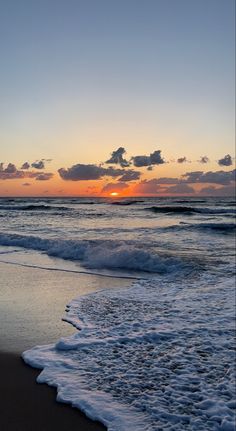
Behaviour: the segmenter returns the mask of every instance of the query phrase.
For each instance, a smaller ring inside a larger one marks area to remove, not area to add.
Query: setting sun
[[[114,197],[119,195],[119,193],[117,192],[116,192],[109,193],[111,194],[109,195]]]

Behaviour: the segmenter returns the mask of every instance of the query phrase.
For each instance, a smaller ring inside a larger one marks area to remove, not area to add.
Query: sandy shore
[[[0,415],[0,427],[1,431],[65,431],[101,431],[106,429],[103,426],[86,418],[79,410],[71,408],[70,406],[56,402],[56,390],[45,385],[37,384],[36,379],[38,371],[26,366],[21,358],[17,355],[5,353],[0,353],[0,372],[1,392]]]
[[[73,327],[61,321],[66,304],[76,296],[96,291],[101,288],[121,286],[122,281],[68,273],[26,268],[0,262],[0,364],[0,385],[1,391],[0,414],[0,431],[7,431],[93,431],[106,430],[103,426],[90,420],[82,413],[78,409],[74,409],[70,406],[56,402],[56,390],[46,385],[37,384],[36,379],[39,372],[26,365],[21,358],[21,353],[37,344],[46,344],[55,342],[61,337],[76,332]],[[2,260],[15,261],[20,262],[26,260],[34,263],[47,264],[47,257],[32,253],[26,254],[20,253],[7,255],[1,255]],[[50,266],[54,263],[49,261]],[[124,285],[129,283],[124,281]]]

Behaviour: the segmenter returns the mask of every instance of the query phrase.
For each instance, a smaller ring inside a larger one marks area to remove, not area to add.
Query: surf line
[[[19,252],[22,250],[13,250],[9,251],[0,251],[0,255],[10,254]]]
[[[143,277],[127,276],[122,276],[105,274],[94,272],[84,271],[72,270],[60,268],[46,267],[33,265],[20,263],[18,262],[12,262],[1,260],[0,259],[0,263],[6,263],[4,264],[14,265],[18,266],[44,270],[51,271],[55,271],[71,273],[80,274],[84,274],[97,276],[109,278],[123,279],[138,280],[145,280],[147,279]]]

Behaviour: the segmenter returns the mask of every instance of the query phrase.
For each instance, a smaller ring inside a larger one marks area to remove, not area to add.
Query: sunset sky
[[[0,170],[0,196],[84,196],[103,196],[115,192],[121,195],[233,195],[235,161],[234,144],[235,135],[234,124],[234,0],[20,0],[2,0],[0,12],[0,43],[1,57],[0,80],[0,141],[1,145]]]

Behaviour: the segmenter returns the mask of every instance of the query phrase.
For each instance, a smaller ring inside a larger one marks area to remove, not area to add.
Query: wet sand
[[[96,422],[90,421],[82,412],[67,405],[56,402],[56,390],[46,385],[37,384],[36,379],[39,372],[27,366],[19,356],[12,354],[0,353],[0,370],[1,392],[0,415],[0,427],[1,431],[51,431],[55,430],[60,431],[105,431],[106,428]]]
[[[75,274],[26,268],[0,262],[0,380],[1,392],[0,415],[0,431],[101,431],[107,429],[99,423],[90,420],[79,410],[56,401],[56,389],[37,383],[36,378],[40,371],[33,369],[25,364],[21,358],[21,352],[37,345],[55,343],[61,336],[65,336],[75,332],[75,328],[61,320],[64,314],[66,304],[74,298],[87,293],[96,291],[102,288],[118,287],[123,284],[128,285],[128,281],[105,279],[101,277],[89,276],[83,276]],[[10,255],[1,255],[1,259],[5,259],[19,262],[30,257],[14,253]],[[38,255],[39,259],[47,259]]]

